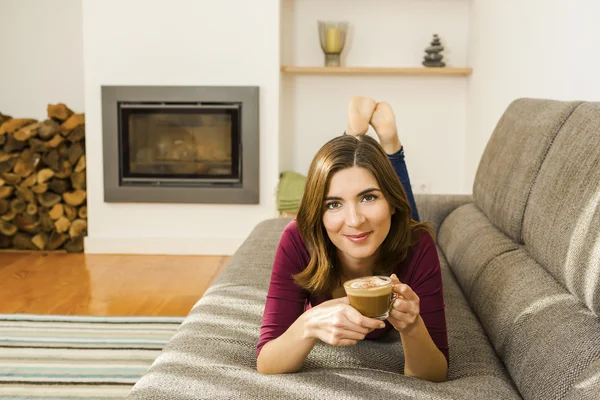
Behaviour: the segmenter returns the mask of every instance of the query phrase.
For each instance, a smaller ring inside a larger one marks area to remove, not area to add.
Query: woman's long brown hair
[[[426,230],[433,236],[433,231],[428,224],[418,222],[411,219],[411,208],[404,189],[387,156],[379,144],[372,138],[366,135],[356,136],[340,136],[329,141],[317,152],[310,166],[297,218],[297,226],[310,254],[310,262],[304,270],[294,276],[295,282],[301,287],[314,294],[323,295],[330,294],[341,282],[341,271],[336,248],[330,240],[323,224],[323,215],[325,211],[325,200],[332,176],[338,171],[355,166],[364,168],[374,175],[385,198],[394,212],[391,217],[391,225],[389,233],[377,251],[377,259],[373,268],[373,274],[390,275],[397,264],[405,259],[409,250],[418,240],[418,236],[413,233],[418,230]]]

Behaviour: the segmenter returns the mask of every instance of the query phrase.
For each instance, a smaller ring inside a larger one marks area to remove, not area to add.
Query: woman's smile
[[[354,243],[362,243],[366,241],[370,236],[371,232],[366,232],[358,234],[350,235],[345,234],[344,236],[349,240]]]

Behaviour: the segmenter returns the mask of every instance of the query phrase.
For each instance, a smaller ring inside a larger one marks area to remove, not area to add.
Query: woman
[[[348,135],[332,139],[318,151],[309,169],[305,190],[297,217],[284,230],[275,258],[257,351],[257,370],[262,373],[285,373],[298,371],[318,339],[333,346],[351,346],[364,339],[376,339],[383,336],[391,329],[399,331],[405,355],[404,374],[436,382],[446,380],[448,361],[448,350],[440,265],[430,227],[415,221],[416,209],[408,200],[412,195],[409,183],[404,190],[400,181],[409,182],[396,129],[394,116],[389,105],[362,98],[353,98],[350,102]],[[386,274],[394,280],[393,291],[398,295],[385,322],[363,316],[350,306],[342,286],[345,281],[359,277]],[[365,134],[370,123],[375,128],[380,144]]]

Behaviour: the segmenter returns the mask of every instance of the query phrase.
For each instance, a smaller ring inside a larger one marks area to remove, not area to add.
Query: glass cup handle
[[[399,296],[395,293],[393,291],[390,297],[390,302],[388,310],[388,314],[391,310],[394,302],[398,297]]]

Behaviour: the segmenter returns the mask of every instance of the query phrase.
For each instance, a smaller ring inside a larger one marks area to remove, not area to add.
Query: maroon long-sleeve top
[[[265,344],[283,334],[303,312],[330,299],[330,296],[314,296],[294,283],[293,276],[305,269],[311,259],[294,219],[288,224],[283,233],[275,257],[256,354],[258,355]],[[419,235],[419,242],[409,250],[407,257],[396,265],[394,272],[402,283],[408,284],[420,299],[420,314],[433,341],[449,361],[447,335],[440,264],[434,241],[429,232],[421,231]],[[393,326],[385,320],[385,328],[375,330],[368,334],[366,339],[376,339],[386,335]]]

